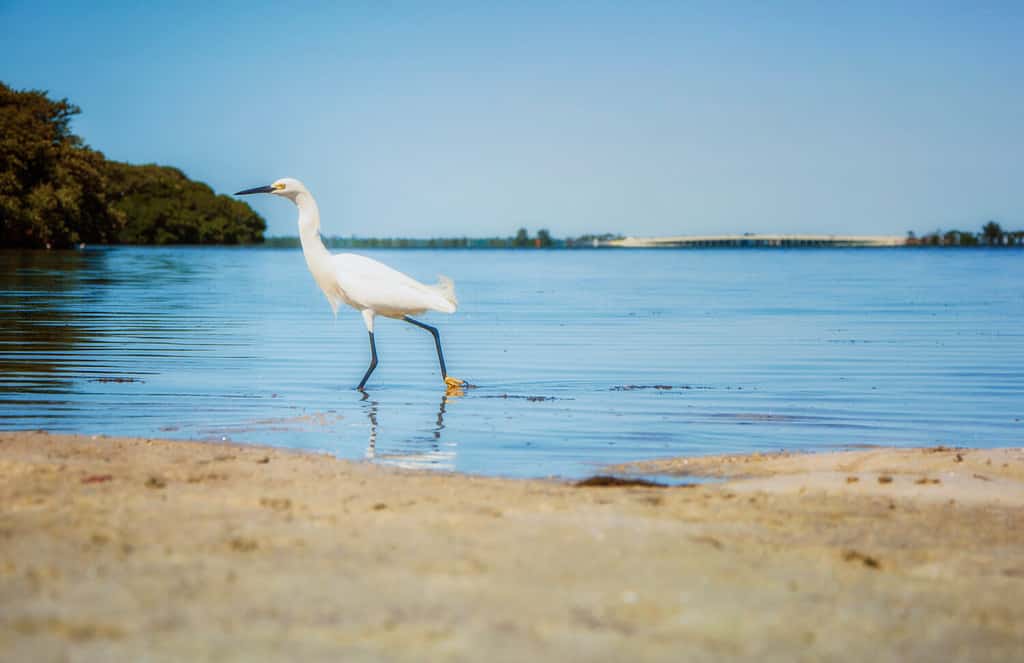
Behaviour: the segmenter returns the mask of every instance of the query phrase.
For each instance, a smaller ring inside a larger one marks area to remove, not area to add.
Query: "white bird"
[[[409,317],[429,311],[452,313],[456,311],[457,303],[452,280],[441,275],[437,285],[426,285],[380,262],[362,255],[347,253],[331,255],[321,239],[319,209],[313,196],[301,182],[292,178],[282,178],[269,185],[239,191],[235,195],[266,193],[290,199],[299,209],[298,223],[301,245],[308,268],[336,314],[340,305],[345,304],[361,312],[369,337],[371,356],[370,365],[356,389],[362,390],[378,363],[374,337],[374,320],[376,315],[403,320],[430,332],[434,339],[442,377],[449,390],[456,390],[464,384],[461,380],[447,375],[438,329]]]

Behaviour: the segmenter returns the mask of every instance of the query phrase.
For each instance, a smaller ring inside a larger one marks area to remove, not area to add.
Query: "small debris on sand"
[[[273,510],[282,511],[289,510],[292,506],[291,500],[287,498],[260,498],[260,505]]]
[[[229,543],[231,549],[240,552],[251,552],[256,550],[260,547],[256,540],[242,537],[236,537],[231,539]]]
[[[879,569],[881,566],[880,562],[874,557],[861,553],[855,550],[847,550],[843,552],[842,557],[845,561],[852,562],[861,562],[864,566],[875,569]]]
[[[699,543],[707,544],[716,549],[720,550],[724,547],[721,541],[711,536],[700,535],[696,536],[691,536],[689,540]]]
[[[877,478],[878,484],[887,484],[892,483],[893,479],[891,476],[886,475],[882,475]]]
[[[577,487],[617,487],[634,486],[663,488],[667,485],[649,480],[632,478],[624,478],[607,475],[597,475],[578,481],[574,485]]]

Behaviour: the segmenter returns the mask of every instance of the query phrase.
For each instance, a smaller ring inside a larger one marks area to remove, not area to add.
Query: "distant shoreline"
[[[993,245],[981,244],[929,244],[902,240],[898,243],[872,242],[859,242],[846,238],[829,241],[801,240],[783,241],[772,240],[761,237],[727,236],[723,241],[710,241],[696,237],[680,242],[668,237],[667,241],[656,241],[661,238],[630,238],[592,243],[576,243],[563,240],[553,240],[551,244],[543,247],[527,246],[495,245],[488,238],[461,238],[457,240],[446,240],[411,238],[323,238],[328,249],[343,250],[498,250],[502,251],[571,250],[698,250],[774,249],[793,250],[847,249],[984,250],[1000,251],[1024,249],[1024,244]],[[108,243],[82,243],[74,247],[53,248],[0,247],[0,252],[40,251],[45,252],[76,251],[115,248],[142,248],[155,250],[177,248],[222,249],[300,249],[299,237],[275,236],[260,242],[229,244],[190,244],[186,243],[152,244]]]
[[[513,250],[644,249],[703,249],[714,248],[733,249],[737,248],[824,249],[848,248],[885,249],[901,248],[982,249],[1021,249],[1024,245],[948,244],[932,244],[916,243],[901,237],[881,236],[781,235],[724,235],[720,236],[696,236],[661,238],[638,238],[626,237],[604,240],[579,241],[556,239],[548,246],[515,246],[498,242],[493,238],[401,238],[325,237],[324,242],[330,249],[451,249],[474,250]],[[290,236],[271,236],[260,245],[269,248],[300,248],[299,238]]]

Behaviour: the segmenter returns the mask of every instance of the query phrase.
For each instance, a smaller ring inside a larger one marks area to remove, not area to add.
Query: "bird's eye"
[[[284,183],[275,183],[271,186],[276,190],[282,190],[286,187]]]

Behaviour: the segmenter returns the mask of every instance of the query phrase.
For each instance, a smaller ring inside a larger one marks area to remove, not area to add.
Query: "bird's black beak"
[[[262,193],[272,193],[274,190],[273,186],[267,185],[248,189],[239,191],[233,195],[244,195]]]

